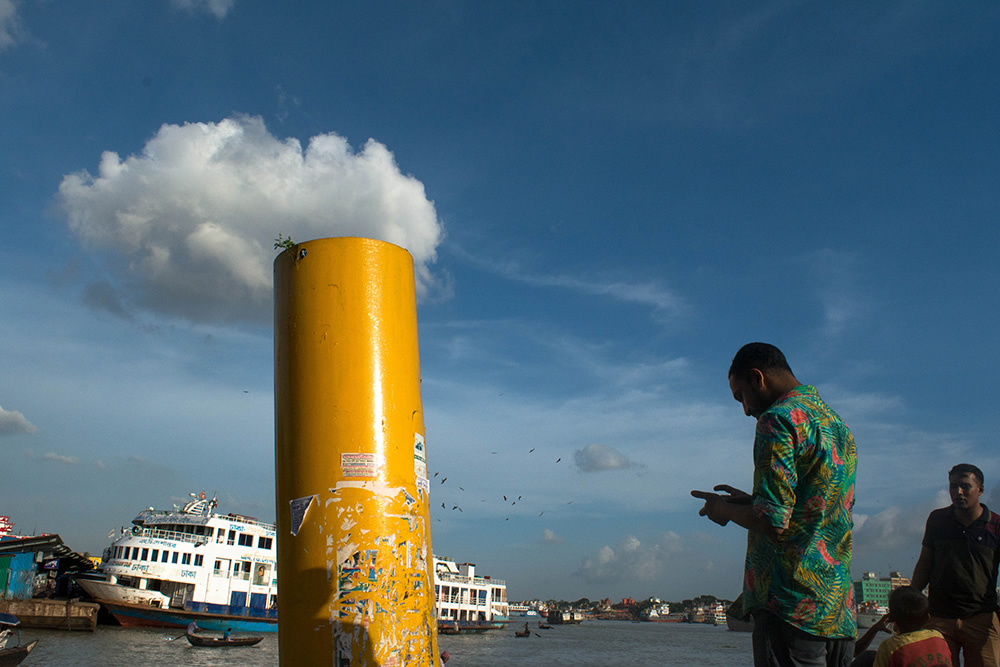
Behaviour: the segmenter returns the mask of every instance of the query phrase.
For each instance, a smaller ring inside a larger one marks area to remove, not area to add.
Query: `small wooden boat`
[[[515,631],[515,637],[530,637],[531,632],[527,623],[526,622],[523,631]]]
[[[0,649],[0,667],[13,667],[20,664],[34,648],[39,640],[34,640],[27,644],[10,648]]]
[[[20,622],[18,618],[12,614],[0,613],[0,667],[14,667],[20,664],[35,647],[39,640],[34,640],[25,645],[21,645],[19,631],[14,629]]]
[[[187,639],[192,646],[205,647],[217,647],[215,648],[242,646],[251,646],[255,645],[263,640],[263,636],[228,637],[226,640],[220,637],[212,637],[193,634],[186,634]]]
[[[539,629],[551,629],[552,627],[551,625],[545,624],[544,624],[540,621],[538,621],[538,625]]]

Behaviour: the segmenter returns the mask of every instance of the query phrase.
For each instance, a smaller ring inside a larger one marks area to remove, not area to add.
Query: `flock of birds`
[[[523,495],[517,495],[516,498],[512,494],[509,498],[507,494],[501,494],[504,502],[514,506],[523,499]],[[464,511],[461,506],[457,504],[453,504],[450,511],[457,511],[464,514]],[[439,482],[439,486],[448,481],[448,477],[442,477]],[[434,472],[432,479],[437,478],[441,472]],[[442,509],[447,509],[447,504],[443,501],[441,504]],[[465,491],[464,486],[458,485],[458,489],[463,492]],[[535,448],[531,448],[528,452],[529,455],[535,452]],[[560,463],[563,458],[559,457],[555,461],[556,464]],[[482,498],[480,502],[487,503],[487,498]],[[497,455],[498,451],[492,451],[490,455]],[[544,510],[537,515],[540,517],[545,514]],[[509,515],[503,520],[509,521]],[[573,501],[568,501],[567,505],[572,504]],[[440,517],[437,521],[441,521]]]

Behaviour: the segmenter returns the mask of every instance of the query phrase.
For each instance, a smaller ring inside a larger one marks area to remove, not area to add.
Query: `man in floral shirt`
[[[852,658],[856,625],[853,613],[853,586],[850,573],[852,515],[856,466],[856,447],[852,434],[840,417],[821,400],[815,388],[801,384],[794,376],[782,352],[772,345],[752,342],[739,350],[729,371],[730,388],[746,414],[758,420],[754,445],[754,483],[752,495],[724,484],[714,487],[726,495],[694,490],[691,494],[706,501],[699,513],[724,526],[731,520],[749,531],[743,594],[744,611],[754,619],[753,649],[755,667],[818,666],[848,667]]]

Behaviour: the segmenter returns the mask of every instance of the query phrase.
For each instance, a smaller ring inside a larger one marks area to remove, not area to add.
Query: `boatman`
[[[847,667],[852,660],[856,624],[853,612],[853,588],[851,576],[851,535],[856,467],[856,444],[850,431],[837,414],[821,400],[816,389],[798,382],[780,349],[765,343],[748,343],[737,352],[729,371],[729,382],[733,397],[757,423],[753,452],[754,470],[752,494],[724,484],[713,487],[724,494],[693,490],[692,495],[705,501],[700,514],[723,526],[732,521],[748,530],[743,597],[744,614],[754,619],[753,648],[755,667],[820,666]]]
[[[196,621],[191,621],[188,625],[186,630],[187,634],[192,635],[196,634],[200,628],[197,625]]]

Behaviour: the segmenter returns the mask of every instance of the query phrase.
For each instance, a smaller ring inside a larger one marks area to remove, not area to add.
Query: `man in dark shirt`
[[[951,649],[953,663],[958,666],[960,650],[966,667],[995,667],[1000,659],[1000,619],[997,614],[997,580],[1000,563],[1000,517],[978,502],[985,486],[982,470],[972,464],[960,464],[949,470],[949,490],[953,505],[932,511],[927,520],[921,551],[910,583],[919,591],[928,586],[931,619],[926,627],[938,630],[943,634]]]

